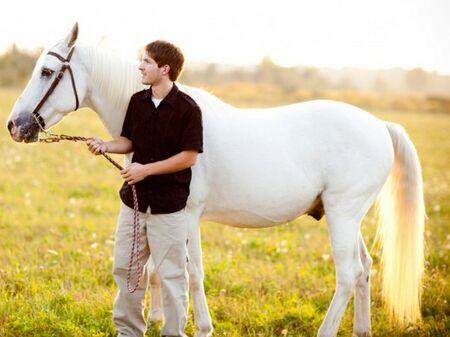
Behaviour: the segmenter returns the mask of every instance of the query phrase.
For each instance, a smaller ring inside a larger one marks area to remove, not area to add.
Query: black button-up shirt
[[[153,102],[151,88],[138,92],[131,97],[122,130],[121,136],[128,138],[132,143],[134,154],[131,162],[146,164],[166,159],[175,155],[184,150],[195,150],[200,153],[203,151],[202,125],[201,110],[192,98],[182,91],[174,84],[171,90],[156,108]],[[140,212],[146,212],[149,205],[152,214],[169,213],[175,212],[184,208],[189,194],[189,187],[191,179],[191,168],[168,174],[149,176],[136,184]],[[133,200],[131,186],[125,181],[120,191],[121,200],[128,206],[133,208]]]

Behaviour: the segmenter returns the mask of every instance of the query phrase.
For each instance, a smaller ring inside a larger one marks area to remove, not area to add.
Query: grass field
[[[19,91],[2,89],[0,93],[0,143],[2,158],[0,178],[0,336],[8,337],[35,336],[115,336],[111,310],[116,288],[111,275],[114,228],[119,205],[118,191],[121,181],[118,171],[106,161],[89,153],[84,144],[76,143],[16,145],[10,138],[4,124]],[[237,229],[210,223],[202,223],[206,291],[215,329],[215,336],[237,337],[246,336],[315,336],[334,292],[334,270],[325,220],[317,222],[310,218],[303,217],[293,222],[273,229],[249,230]],[[380,295],[379,250],[370,250],[374,261],[372,295],[372,328],[374,336],[449,336],[450,292],[449,285],[450,221],[450,114],[375,112],[377,116],[403,124],[416,145],[423,167],[428,220],[426,227],[426,268],[422,311],[424,320],[418,329],[411,327],[400,331],[389,325]],[[55,132],[108,137],[93,111],[83,110],[73,114],[55,128]],[[368,247],[372,247],[375,230],[374,219],[371,211],[361,227]],[[351,303],[342,321],[339,336],[351,336],[354,307]],[[158,326],[148,330],[147,336],[159,336]],[[192,316],[186,332],[193,335]]]

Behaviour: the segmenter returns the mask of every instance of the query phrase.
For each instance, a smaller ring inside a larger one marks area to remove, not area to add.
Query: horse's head
[[[80,54],[74,46],[78,35],[78,24],[76,23],[68,35],[48,51],[44,51],[39,57],[27,86],[17,100],[11,112],[7,122],[7,126],[12,138],[18,142],[37,142],[41,128],[47,129],[58,122],[71,111],[76,110],[85,98],[87,90],[87,72],[81,61]]]

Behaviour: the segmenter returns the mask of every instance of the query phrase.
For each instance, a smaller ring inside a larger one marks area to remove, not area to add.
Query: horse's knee
[[[189,282],[190,290],[193,291],[198,291],[203,289],[204,276],[202,272],[196,271],[191,271],[193,272],[189,272]]]

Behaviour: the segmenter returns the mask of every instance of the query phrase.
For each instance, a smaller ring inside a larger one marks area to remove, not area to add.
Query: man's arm
[[[108,152],[111,153],[125,154],[129,153],[133,151],[132,144],[131,140],[122,136],[120,136],[111,141],[105,142],[98,138],[91,138],[86,142],[88,147],[91,152],[97,155]]]
[[[143,165],[144,164],[134,163],[130,164],[127,168],[121,171],[122,177],[131,185],[136,183],[151,175],[159,175],[177,172],[193,166],[196,162],[198,154],[197,150],[185,150],[164,160]]]

